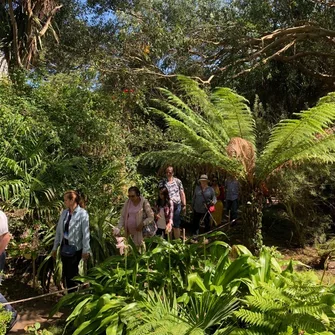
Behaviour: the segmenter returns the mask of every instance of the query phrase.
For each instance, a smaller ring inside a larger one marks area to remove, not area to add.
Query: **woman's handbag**
[[[142,232],[143,236],[144,237],[149,238],[155,236],[157,229],[157,225],[154,221],[152,222],[151,222],[147,225],[143,226]]]
[[[215,206],[213,205],[212,205],[208,206],[208,208],[209,212],[213,213],[215,210]]]
[[[143,237],[145,238],[149,238],[155,236],[155,235],[157,231],[157,225],[153,218],[153,221],[149,222],[148,224],[143,226],[142,231]],[[143,201],[143,221],[147,216],[145,209],[145,204]]]
[[[72,257],[76,254],[77,250],[77,247],[73,245],[63,244],[61,246],[61,252],[60,250],[61,256],[66,257]]]

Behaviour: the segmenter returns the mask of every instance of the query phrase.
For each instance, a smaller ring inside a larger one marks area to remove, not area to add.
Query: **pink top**
[[[140,211],[141,207],[141,202],[139,202],[139,204],[135,206],[131,200],[129,203],[128,214],[127,225],[128,233],[133,234],[137,232],[136,214]]]

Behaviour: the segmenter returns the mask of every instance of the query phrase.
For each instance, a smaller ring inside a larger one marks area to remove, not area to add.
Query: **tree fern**
[[[236,174],[243,170],[243,164],[239,161],[228,156],[226,146],[232,136],[244,137],[254,144],[254,122],[246,100],[229,89],[219,88],[211,95],[201,89],[197,83],[187,77],[179,76],[178,86],[184,94],[183,99],[164,89],[159,89],[165,99],[156,99],[152,102],[159,107],[148,109],[152,113],[158,115],[165,120],[175,137],[175,143],[171,150],[172,143],[167,143],[170,149],[159,152],[145,153],[142,157],[146,162],[157,165],[176,162],[178,166],[200,165],[204,164],[223,168],[227,171]]]
[[[332,129],[327,128],[335,122],[335,93],[330,94],[319,101],[318,105],[300,113],[294,114],[296,118],[283,120],[275,126],[265,147],[257,159],[255,151],[255,122],[248,106],[248,101],[228,88],[216,88],[213,93],[200,88],[199,84],[187,77],[179,76],[177,80],[178,96],[165,89],[160,89],[161,98],[153,101],[154,107],[148,111],[164,119],[170,130],[169,134],[173,143],[166,143],[166,149],[159,152],[147,152],[142,155],[143,161],[156,166],[170,164],[187,168],[194,166],[200,168],[209,167],[225,171],[235,176],[241,183],[241,201],[250,205],[242,207],[242,219],[244,227],[244,242],[250,250],[259,250],[262,244],[261,227],[263,202],[262,198],[261,186],[276,170],[296,164],[310,162],[322,164],[335,162],[335,136]]]

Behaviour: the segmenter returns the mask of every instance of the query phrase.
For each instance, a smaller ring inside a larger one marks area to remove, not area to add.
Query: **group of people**
[[[130,236],[136,246],[140,248],[143,243],[143,229],[154,223],[154,233],[167,239],[168,235],[175,239],[179,239],[181,234],[181,215],[186,213],[186,197],[182,181],[175,177],[173,167],[169,165],[166,169],[166,177],[160,181],[157,201],[153,206],[142,196],[138,187],[133,186],[128,189],[128,198],[122,208],[118,225],[114,229],[114,234],[119,235],[123,229],[125,238]],[[90,253],[90,240],[89,217],[83,199],[77,191],[69,190],[64,193],[64,202],[65,208],[62,212],[58,221],[52,252],[52,256],[56,258],[58,246],[63,266],[63,275],[67,289],[72,289],[77,285],[73,278],[78,275],[78,267],[81,259],[88,260]],[[217,226],[221,224],[224,206],[224,200],[232,223],[237,217],[239,184],[233,177],[227,178],[224,188],[215,177],[210,181],[207,175],[203,174],[199,179],[199,183],[195,188],[192,201],[193,218],[191,229],[192,235],[197,235],[202,227],[204,232],[209,232],[212,226]],[[4,213],[0,211],[0,270],[4,269],[5,255],[5,250],[10,239],[8,229],[7,218]],[[16,317],[16,311],[9,306],[7,308],[13,312],[13,321]],[[7,302],[0,293],[0,302]]]
[[[166,177],[159,182],[159,195],[155,204],[152,208],[148,201],[140,194],[140,190],[134,186],[128,189],[128,198],[123,207],[118,225],[114,230],[114,235],[119,235],[122,229],[126,237],[130,236],[135,244],[139,247],[143,244],[143,228],[151,222],[155,222],[156,228],[156,234],[165,238],[171,233],[171,238],[180,239],[181,215],[186,213],[186,198],[183,185],[180,179],[174,177],[174,171],[172,165],[166,168]],[[191,234],[198,235],[201,229],[205,232],[209,232],[213,226],[219,226],[222,222],[224,203],[226,200],[227,213],[229,213],[229,221],[233,223],[237,220],[238,199],[239,185],[236,179],[232,177],[228,177],[224,187],[218,183],[218,179],[215,177],[210,181],[207,175],[204,174],[199,177],[199,185],[197,185],[193,194],[192,203],[193,218],[191,226]]]
[[[118,235],[123,228],[125,237],[131,236],[136,246],[140,247],[143,242],[143,228],[151,222],[155,222],[156,229],[155,233],[165,238],[171,233],[174,239],[180,239],[181,214],[186,212],[186,198],[182,182],[178,178],[174,177],[173,167],[169,166],[166,170],[166,177],[159,184],[159,191],[158,198],[153,208],[148,201],[140,194],[140,190],[135,186],[128,188],[128,199],[125,203],[121,211],[121,215],[118,225],[114,230],[114,234]]]

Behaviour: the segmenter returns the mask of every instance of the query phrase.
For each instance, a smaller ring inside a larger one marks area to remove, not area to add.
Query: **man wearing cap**
[[[168,166],[166,169],[166,178],[160,181],[159,188],[166,187],[168,191],[170,199],[172,200],[174,205],[173,226],[173,233],[174,239],[180,239],[180,229],[181,221],[180,216],[181,212],[186,213],[186,198],[182,182],[178,178],[174,177],[174,171],[172,166]]]
[[[198,235],[199,231],[200,224],[202,221],[205,227],[205,232],[210,231],[210,215],[209,207],[217,202],[217,201],[214,189],[208,185],[209,180],[208,179],[208,175],[204,174],[200,176],[199,181],[200,185],[197,185],[194,192],[192,204],[193,210],[193,223],[192,227],[193,229],[193,234]]]

